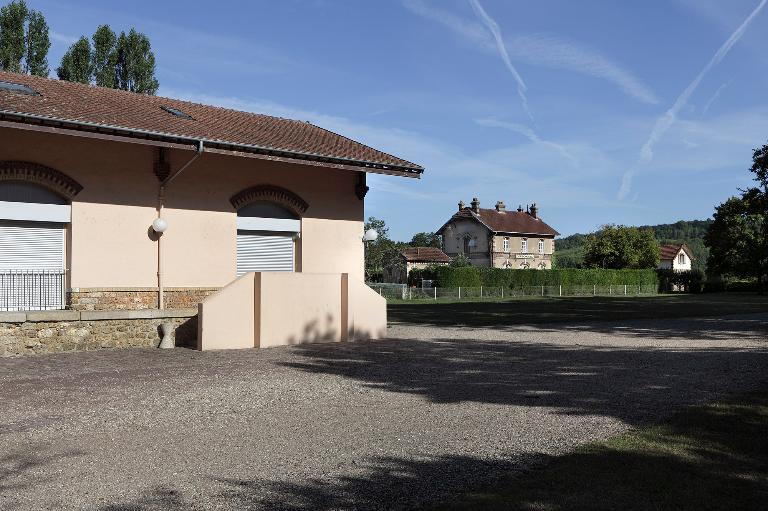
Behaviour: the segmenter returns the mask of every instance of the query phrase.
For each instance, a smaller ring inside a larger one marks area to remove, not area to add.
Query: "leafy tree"
[[[91,48],[89,40],[82,36],[78,41],[73,44],[67,51],[62,58],[60,66],[57,69],[57,76],[62,80],[87,84],[91,82],[92,71],[91,52]]]
[[[659,259],[659,245],[650,229],[640,229],[633,227],[610,225],[606,225],[599,231],[588,236],[586,240],[584,251],[584,263],[586,267],[616,269],[640,269],[657,267]]]
[[[50,46],[49,29],[44,17],[40,12],[28,9],[24,0],[14,0],[0,8],[0,69],[12,72],[21,72],[41,76],[47,76],[49,72],[47,57]]]
[[[742,190],[740,197],[731,197],[716,208],[713,221],[705,237],[705,242],[710,250],[707,273],[741,277],[756,276],[760,292],[764,292],[764,279],[768,271],[768,144],[754,151],[752,165],[749,170],[754,173],[757,186]]]
[[[458,254],[450,261],[449,266],[454,268],[463,267],[467,267],[472,266],[470,259],[466,255],[462,254]]]
[[[382,279],[384,268],[389,264],[392,259],[396,244],[389,237],[389,230],[384,221],[370,216],[368,220],[364,225],[364,232],[373,229],[379,234],[375,241],[365,242],[365,274],[366,280],[375,281]]]
[[[116,75],[117,53],[117,36],[108,25],[100,25],[92,37],[93,45],[93,51],[91,57],[91,66],[94,80],[96,85],[109,88],[115,88],[117,80]]]
[[[25,22],[29,14],[29,11],[24,0],[15,0],[0,8],[0,69],[17,73],[22,72],[22,60],[25,55]]]
[[[440,235],[430,232],[421,232],[414,234],[411,240],[408,244],[412,247],[429,247],[442,248],[442,240]]]
[[[24,69],[26,73],[38,76],[47,77],[50,71],[47,56],[50,47],[49,28],[43,15],[39,11],[31,10],[28,16],[28,22],[25,40],[26,45],[25,64]]]
[[[155,77],[155,57],[148,37],[132,28],[127,35],[122,31],[117,41],[115,73],[116,77],[116,88],[129,91],[148,94],[155,94],[160,85]]]

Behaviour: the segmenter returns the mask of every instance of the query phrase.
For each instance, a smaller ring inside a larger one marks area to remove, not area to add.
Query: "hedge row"
[[[435,273],[432,277],[437,281],[436,285],[440,287],[477,287],[481,286],[515,288],[531,286],[580,285],[659,285],[659,279],[655,269],[639,270],[572,269],[534,270],[523,270],[492,268],[466,267],[451,267],[443,266],[423,271],[422,278],[430,278],[429,273]]]

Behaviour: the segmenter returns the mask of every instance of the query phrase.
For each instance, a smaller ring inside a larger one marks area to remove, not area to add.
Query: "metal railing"
[[[630,296],[653,295],[658,293],[657,285],[653,284],[645,285],[567,285],[543,286],[531,286],[511,288],[503,287],[467,287],[445,288],[436,287],[430,288],[410,288],[403,284],[388,284],[368,283],[370,287],[388,300],[446,300],[461,301],[484,300],[497,300],[530,297],[565,297],[588,296]]]
[[[0,270],[0,311],[32,311],[64,309],[66,304],[66,270]]]

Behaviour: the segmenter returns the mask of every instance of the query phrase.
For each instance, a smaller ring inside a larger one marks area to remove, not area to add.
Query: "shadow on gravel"
[[[470,402],[553,408],[553,412],[563,414],[612,416],[634,426],[658,418],[659,411],[706,401],[725,392],[740,390],[761,379],[768,369],[768,349],[700,348],[651,349],[592,346],[568,346],[510,341],[481,341],[470,339],[447,339],[427,340],[391,339],[379,341],[333,345],[304,345],[293,348],[292,352],[304,359],[282,364],[302,371],[339,376],[360,382],[373,389],[416,395],[435,403]],[[696,332],[688,333],[692,340],[700,338]],[[749,321],[740,324],[746,332]]]
[[[20,507],[1,499],[5,492],[13,491],[17,493],[25,489],[53,479],[49,476],[41,476],[38,472],[45,472],[45,468],[62,460],[85,455],[83,451],[71,451],[60,453],[46,453],[28,450],[0,454],[0,509],[12,509]]]
[[[466,456],[408,459],[384,457],[361,461],[357,472],[343,476],[294,484],[262,478],[244,479],[214,479],[219,489],[207,497],[205,505],[191,502],[168,490],[155,490],[131,503],[101,508],[105,511],[118,511],[202,509],[293,511],[442,509],[447,510],[524,510],[620,509],[650,511],[661,509],[691,510],[716,509],[762,510],[768,493],[768,438],[763,434],[768,427],[768,393],[742,399],[736,398],[714,406],[695,407],[677,414],[666,423],[579,448],[573,453],[561,456],[532,455],[504,461],[492,461]]]
[[[768,312],[768,299],[755,295],[666,295],[651,297],[608,298],[603,297],[524,299],[501,302],[429,303],[399,304],[388,304],[389,323],[404,325],[450,327],[463,326],[479,328],[508,329],[527,325],[554,324],[585,324],[599,328],[599,322],[614,321],[623,323],[640,319],[675,319],[693,317],[705,317],[720,318],[725,315],[759,313]],[[658,336],[675,336],[689,332],[673,329],[667,332],[662,329],[654,330]],[[605,332],[611,330],[611,325],[604,325]],[[763,321],[763,332],[768,329]]]

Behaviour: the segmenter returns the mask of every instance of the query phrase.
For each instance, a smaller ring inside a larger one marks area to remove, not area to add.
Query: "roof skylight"
[[[8,91],[22,94],[33,95],[40,95],[36,91],[29,87],[25,85],[11,82],[0,81],[0,91]]]
[[[160,108],[165,111],[177,117],[193,120],[193,117],[186,113],[178,109],[162,105]]]

